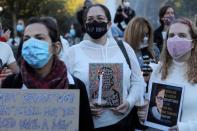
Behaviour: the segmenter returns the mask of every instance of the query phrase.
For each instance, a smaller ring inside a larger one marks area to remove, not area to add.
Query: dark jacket
[[[160,52],[162,51],[163,43],[163,35],[162,37],[163,26],[161,26],[157,28],[154,32],[154,44],[155,42],[158,48],[159,48]]]
[[[73,78],[75,82],[75,85],[69,85],[69,89],[79,89],[80,91],[80,102],[79,111],[80,109],[79,116],[79,131],[94,131],[94,127],[90,108],[87,94],[85,86],[83,82],[78,79],[74,77]],[[15,74],[8,77],[4,80],[2,84],[2,88],[18,89],[22,88],[23,82],[22,83],[22,78],[21,74]]]
[[[135,11],[129,7],[127,8],[123,8],[120,6],[119,6],[116,12],[114,20],[114,23],[117,23],[117,25],[119,28],[120,29],[123,31],[124,31],[124,29],[121,24],[121,22],[125,22],[126,26],[130,20],[134,17],[135,17]],[[122,14],[123,11],[128,17],[126,19]]]

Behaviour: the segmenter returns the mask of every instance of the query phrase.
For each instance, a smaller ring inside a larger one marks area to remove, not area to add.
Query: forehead
[[[167,12],[174,12],[173,8],[169,7],[166,11]]]
[[[180,33],[184,33],[189,34],[189,27],[187,25],[180,23],[177,23],[173,24],[170,26],[169,33],[174,33],[175,34]]]
[[[28,25],[25,29],[24,35],[35,36],[33,35],[41,34],[48,35],[48,31],[45,25],[39,23],[36,23]]]
[[[163,96],[165,94],[165,90],[161,90],[160,92],[159,90],[158,96]]]
[[[101,7],[97,6],[90,8],[87,14],[87,17],[92,16],[99,16],[97,15],[105,16],[105,12],[104,11]]]
[[[22,20],[18,20],[18,24],[24,24],[24,21]]]

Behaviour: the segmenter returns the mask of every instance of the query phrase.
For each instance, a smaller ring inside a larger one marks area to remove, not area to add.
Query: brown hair
[[[197,32],[194,26],[190,20],[186,18],[180,18],[176,20],[172,23],[172,25],[176,23],[180,23],[188,26],[189,28],[189,32],[191,36],[194,47],[191,51],[191,55],[188,61],[187,62],[187,69],[186,74],[188,81],[188,82],[193,83],[197,83]],[[166,79],[169,73],[169,70],[172,64],[172,59],[173,59],[170,55],[167,49],[166,43],[167,45],[167,40],[166,38],[161,55],[161,61],[162,65],[160,70],[161,74],[162,74],[161,79]],[[168,39],[168,35],[167,33],[167,37]],[[169,31],[168,32],[169,34]]]
[[[159,20],[162,26],[164,26],[164,23],[162,19],[164,16],[166,12],[169,8],[172,8],[174,11],[174,8],[173,7],[169,5],[166,5],[162,7],[159,11]]]
[[[154,54],[152,50],[153,44],[153,30],[149,22],[143,17],[134,17],[128,24],[126,30],[125,28],[124,36],[124,40],[135,50],[137,50],[139,48],[140,44],[143,40],[144,36],[144,30],[147,25],[149,31],[148,33],[149,35],[148,38],[148,50],[152,56],[153,58],[154,56]]]

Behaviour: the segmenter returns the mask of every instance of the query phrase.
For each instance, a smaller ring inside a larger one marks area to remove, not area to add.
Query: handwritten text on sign
[[[57,131],[77,131],[79,122],[79,90],[47,90],[37,89],[33,90],[27,89],[29,90],[7,89],[1,89],[0,92],[0,131]]]

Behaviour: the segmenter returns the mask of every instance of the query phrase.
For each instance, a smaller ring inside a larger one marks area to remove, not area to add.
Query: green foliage
[[[1,17],[4,21],[3,20],[4,25],[8,28],[12,27],[13,23],[14,23],[15,25],[16,21],[14,21],[13,16],[17,17],[15,19],[22,18],[26,20],[33,16],[51,16],[57,19],[58,20],[61,31],[63,31],[67,25],[64,23],[68,23],[67,19],[72,20],[68,14],[65,8],[65,0],[1,0],[0,4],[4,9],[3,13]]]
[[[170,4],[174,6],[175,8],[176,15],[179,17],[181,16],[189,18],[193,20],[195,15],[196,14],[197,14],[196,10],[197,4],[197,0],[169,0],[168,4]]]

